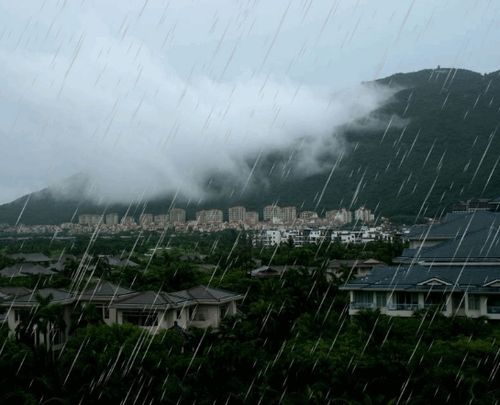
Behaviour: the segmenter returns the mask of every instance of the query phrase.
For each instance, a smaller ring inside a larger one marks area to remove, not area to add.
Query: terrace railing
[[[419,309],[420,308],[418,304],[410,304],[405,303],[401,304],[392,304],[388,305],[388,309],[392,311],[415,311]]]

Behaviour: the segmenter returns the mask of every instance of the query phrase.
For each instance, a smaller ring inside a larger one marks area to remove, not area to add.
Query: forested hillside
[[[500,136],[496,133],[500,115],[500,71],[484,75],[466,70],[439,69],[397,74],[377,82],[395,88],[396,94],[392,100],[370,118],[378,123],[374,127],[356,125],[345,129],[345,150],[342,160],[335,168],[329,182],[330,170],[310,177],[304,177],[295,172],[285,178],[275,171],[269,174],[270,166],[279,166],[289,159],[289,155],[264,159],[256,169],[255,176],[265,180],[243,193],[224,186],[224,178],[215,178],[212,182],[227,191],[219,193],[215,200],[187,204],[189,214],[202,207],[216,207],[225,208],[232,204],[242,204],[256,210],[274,201],[320,211],[345,206],[367,205],[382,215],[410,220],[417,215],[433,216],[457,201],[475,197],[500,197],[499,169],[497,165],[500,149]],[[31,196],[20,221],[24,223],[58,223],[70,220],[78,207],[78,212],[101,212],[104,207],[89,202],[62,200],[45,191]],[[0,207],[0,223],[15,223],[27,200],[27,196]],[[147,211],[155,213],[165,212],[170,202],[169,197],[147,202]],[[107,210],[141,212],[145,201],[133,205],[109,206]],[[338,151],[325,151],[323,158],[325,166],[332,168],[337,161]]]

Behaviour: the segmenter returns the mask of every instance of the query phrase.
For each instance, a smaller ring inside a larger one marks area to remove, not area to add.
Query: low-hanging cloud
[[[190,198],[207,197],[206,182],[213,172],[221,174],[242,187],[246,187],[256,157],[295,148],[293,159],[298,172],[309,174],[323,169],[316,158],[328,148],[334,155],[343,149],[342,127],[371,113],[389,99],[392,93],[387,88],[371,85],[362,85],[342,91],[304,86],[270,75],[243,73],[236,79],[218,80],[203,74],[179,75],[159,50],[135,39],[121,40],[110,34],[87,15],[83,21],[93,20],[80,33],[76,29],[72,38],[46,47],[0,42],[1,74],[5,84],[0,92],[0,150],[4,151],[0,169],[14,179],[2,181],[6,191],[17,182],[24,182],[32,187],[53,183],[76,173],[87,173],[92,184],[87,197],[111,202],[132,200],[141,196],[152,197],[166,193],[177,193]]]

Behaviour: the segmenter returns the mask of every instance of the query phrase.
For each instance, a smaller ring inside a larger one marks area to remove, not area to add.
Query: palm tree
[[[43,341],[48,350],[50,345],[49,340],[54,334],[65,330],[66,326],[61,305],[52,303],[53,295],[50,294],[45,297],[37,293],[36,298],[37,304],[32,311],[22,312],[20,321],[16,329],[16,335],[18,339],[28,343],[32,343],[36,346],[40,345],[40,336],[43,336]]]

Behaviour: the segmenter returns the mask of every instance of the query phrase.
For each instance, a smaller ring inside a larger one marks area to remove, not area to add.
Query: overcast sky
[[[226,0],[127,1],[123,0],[20,1],[0,0],[0,73],[3,81],[0,90],[0,204],[79,172],[90,172],[100,193],[112,199],[126,199],[137,195],[179,190],[192,196],[202,196],[205,173],[216,170],[247,179],[253,158],[261,153],[300,145],[297,161],[314,172],[316,150],[326,147],[341,149],[341,135],[331,137],[340,126],[372,111],[391,97],[384,89],[362,86],[358,84],[395,73],[437,67],[461,67],[485,73],[500,69],[500,3],[496,1],[376,0],[342,1],[322,0],[248,1]]]

